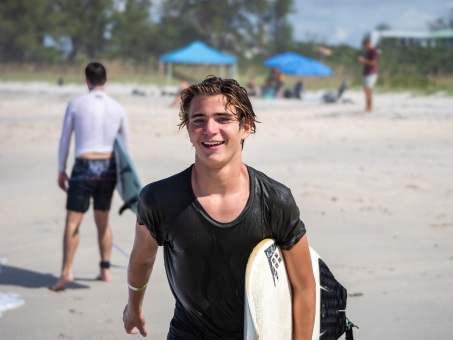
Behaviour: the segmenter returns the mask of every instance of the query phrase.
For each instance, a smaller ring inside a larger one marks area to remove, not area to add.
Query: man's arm
[[[67,191],[67,185],[68,177],[66,173],[66,164],[69,152],[69,148],[72,134],[74,128],[73,115],[73,102],[71,101],[68,105],[66,109],[65,115],[62,128],[62,132],[60,138],[58,156],[58,168],[59,172],[58,179],[58,185],[63,191]]]
[[[136,334],[140,333],[143,337],[147,335],[145,327],[145,319],[142,306],[146,289],[146,285],[150,278],[158,249],[158,245],[144,225],[136,224],[136,230],[134,243],[129,262],[127,279],[129,285],[138,289],[137,291],[129,287],[129,296],[128,303],[125,308],[123,314],[123,320],[125,329],[128,334]]]
[[[121,123],[119,131],[119,132],[121,135],[125,146],[128,151],[130,151],[130,132],[128,118],[126,114],[125,113]]]
[[[292,286],[293,320],[293,340],[311,339],[312,335],[315,317],[316,289],[307,237],[303,235],[303,238],[291,249],[287,251],[282,251],[284,258],[290,282]]]
[[[358,59],[359,63],[369,66],[376,66],[378,63],[377,53],[372,53],[371,58],[372,59],[369,59],[363,56],[359,56]]]
[[[361,64],[364,64],[370,66],[376,66],[377,64],[377,59],[374,59],[370,60],[362,56],[360,56],[359,55],[358,60]]]

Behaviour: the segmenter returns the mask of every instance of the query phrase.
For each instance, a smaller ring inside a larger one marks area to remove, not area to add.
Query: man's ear
[[[248,119],[247,119],[242,123],[241,127],[242,131],[242,140],[248,139],[247,138],[252,132],[252,128],[253,124],[252,120]]]

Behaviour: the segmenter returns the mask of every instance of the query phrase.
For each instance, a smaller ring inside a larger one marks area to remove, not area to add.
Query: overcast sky
[[[299,40],[305,40],[309,37],[314,37],[330,44],[337,44],[344,43],[358,47],[363,36],[378,25],[384,23],[388,25],[395,30],[412,30],[423,31],[428,29],[427,23],[440,18],[450,19],[452,14],[451,9],[453,5],[453,0],[294,0],[295,12],[291,17],[294,30],[294,39]]]

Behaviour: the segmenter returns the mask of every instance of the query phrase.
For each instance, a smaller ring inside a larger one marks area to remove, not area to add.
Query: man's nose
[[[208,120],[205,125],[204,132],[207,134],[212,134],[217,132],[218,130],[218,126],[217,122],[213,119],[208,119]]]

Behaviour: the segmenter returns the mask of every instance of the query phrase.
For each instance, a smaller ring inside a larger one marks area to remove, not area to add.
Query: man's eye
[[[221,123],[225,123],[230,121],[231,119],[229,118],[224,117],[220,118],[217,120]]]

